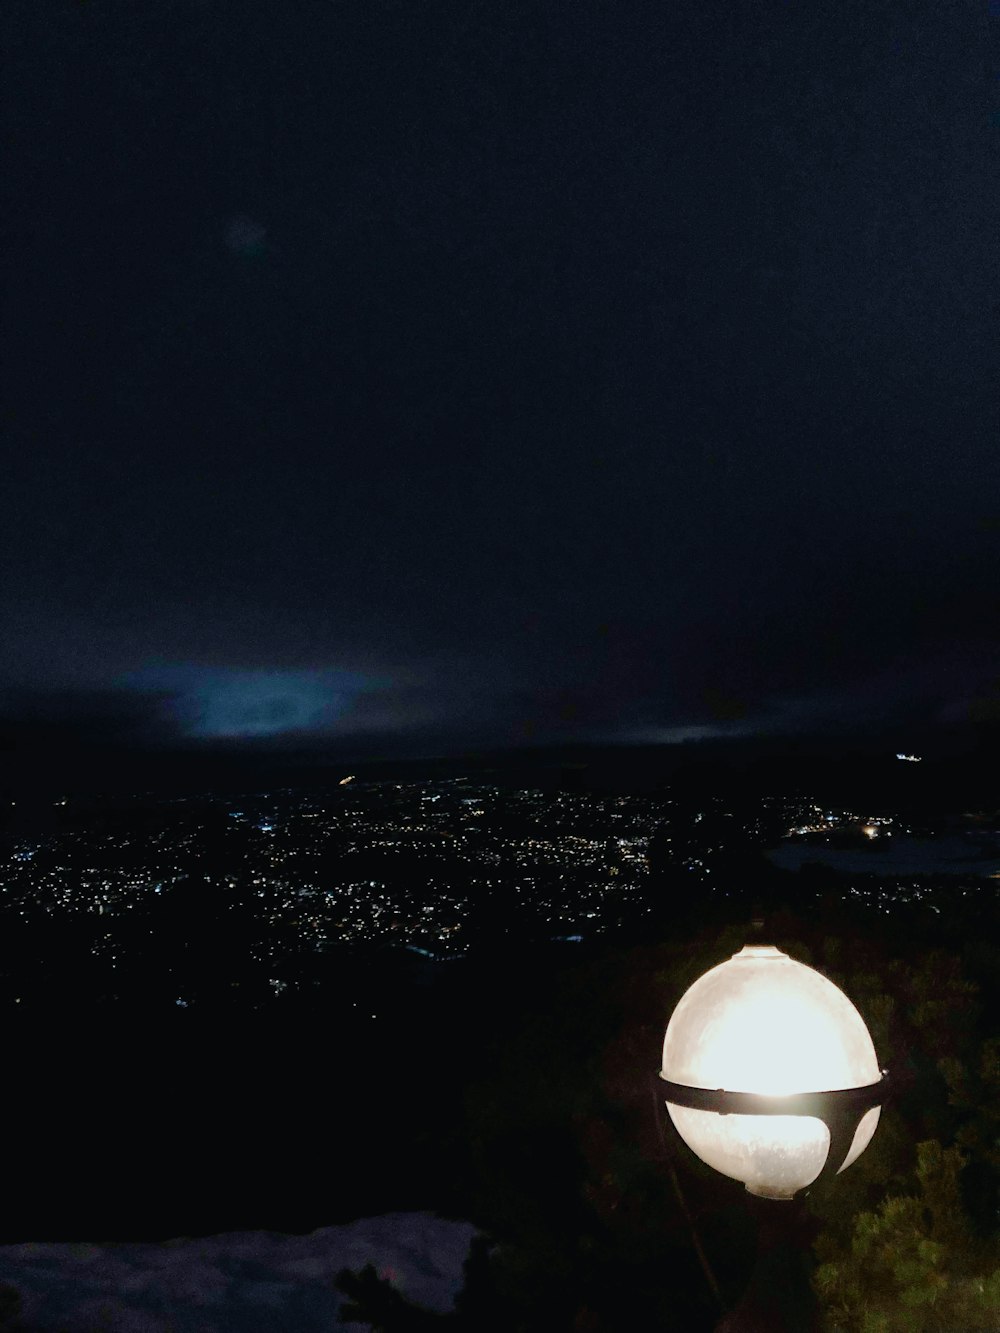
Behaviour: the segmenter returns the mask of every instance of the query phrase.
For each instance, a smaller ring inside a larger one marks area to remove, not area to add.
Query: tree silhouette
[[[10,1333],[16,1333],[24,1327],[21,1321],[22,1311],[22,1302],[20,1292],[14,1287],[6,1283],[0,1283],[0,1329]]]
[[[350,1299],[341,1307],[340,1321],[346,1323],[361,1323],[370,1325],[374,1333],[423,1333],[439,1327],[447,1321],[448,1317],[435,1314],[411,1303],[385,1279],[379,1277],[370,1263],[357,1273],[349,1269],[340,1270],[335,1280],[335,1287]]]
[[[1000,1246],[995,1239],[978,1239],[973,1233],[961,1200],[960,1173],[965,1161],[959,1151],[929,1139],[918,1146],[916,1174],[918,1194],[886,1198],[875,1212],[862,1212],[855,1220],[849,1251],[821,1238],[817,1248],[824,1261],[816,1272],[816,1286],[826,1305],[830,1333],[937,1333],[945,1328],[977,1333],[1000,1329]]]

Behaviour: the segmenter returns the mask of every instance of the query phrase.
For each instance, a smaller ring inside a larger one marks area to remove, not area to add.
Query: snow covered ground
[[[450,1309],[463,1283],[462,1267],[476,1230],[470,1223],[444,1220],[427,1213],[402,1213],[368,1218],[301,1236],[264,1232],[239,1232],[156,1243],[29,1243],[0,1247],[0,1281],[14,1285],[22,1295],[24,1321],[33,1328],[71,1333],[273,1333],[278,1329],[307,1333],[336,1330],[341,1299],[332,1282],[341,1268],[357,1270],[370,1263],[410,1299],[438,1312]]]

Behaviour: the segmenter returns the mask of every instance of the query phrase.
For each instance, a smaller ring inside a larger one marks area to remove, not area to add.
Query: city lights
[[[709,796],[690,803],[669,787],[654,795],[614,795],[505,786],[467,777],[403,782],[360,781],[350,774],[325,792],[310,794],[291,789],[135,803],[144,815],[132,823],[128,802],[106,827],[71,821],[7,842],[1,891],[17,915],[99,919],[109,927],[89,945],[96,957],[114,963],[122,948],[116,924],[149,898],[165,902],[191,875],[253,900],[258,955],[274,962],[283,949],[319,953],[331,947],[404,949],[443,965],[471,955],[483,916],[502,910],[511,941],[594,941],[657,919],[679,878],[708,904],[732,896],[723,869],[749,849],[763,850],[789,872],[828,856],[836,870],[831,879],[794,890],[803,900],[835,888],[845,901],[881,917],[912,908],[939,916],[996,888],[997,859],[991,859],[988,816],[970,815],[969,843],[957,832],[930,845],[914,837],[899,813],[834,807],[808,799],[765,796],[739,802]]]

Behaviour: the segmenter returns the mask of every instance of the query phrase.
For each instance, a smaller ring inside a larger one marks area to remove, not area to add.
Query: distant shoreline
[[[920,838],[904,834],[882,835],[870,848],[849,849],[830,847],[802,840],[788,840],[765,854],[782,869],[796,871],[810,863],[817,863],[843,873],[861,873],[886,876],[915,875],[971,876],[984,879],[1000,878],[1000,852],[985,856],[982,850],[969,852],[975,845],[969,837],[951,834],[938,837]]]

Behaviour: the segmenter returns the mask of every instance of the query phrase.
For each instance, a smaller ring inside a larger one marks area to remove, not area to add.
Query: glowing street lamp
[[[822,1177],[843,1171],[865,1150],[875,1131],[885,1093],[885,1081],[864,1019],[844,993],[827,978],[771,946],[751,946],[702,975],[681,998],[669,1022],[664,1041],[660,1085],[672,1121],[684,1141],[704,1162],[765,1198],[787,1200]]]

